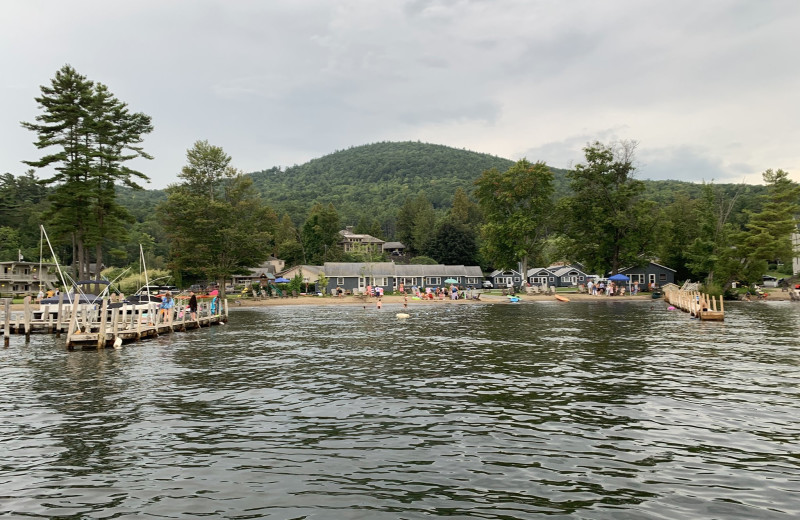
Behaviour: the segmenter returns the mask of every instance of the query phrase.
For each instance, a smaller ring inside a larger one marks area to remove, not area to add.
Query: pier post
[[[72,310],[68,329],[67,334],[66,345],[68,349],[73,349],[72,340],[72,336],[76,333],[76,329],[78,325],[77,318],[78,313],[74,306]]]
[[[142,320],[144,311],[135,308],[133,313],[136,317],[136,341],[138,342],[141,338],[141,334]]]
[[[63,312],[63,307],[64,293],[59,291],[58,311],[57,318],[56,333],[56,337],[60,337],[60,335],[63,330],[64,325]]]
[[[103,298],[101,306],[98,335],[97,348],[100,349],[105,347],[106,339],[107,311],[109,309],[107,308],[108,300]]]
[[[4,301],[4,325],[3,329],[4,337],[4,347],[8,347],[10,340],[10,317],[11,313],[10,311],[11,299],[7,298]]]
[[[24,319],[25,339],[26,343],[30,341],[31,325],[31,295],[24,296]]]

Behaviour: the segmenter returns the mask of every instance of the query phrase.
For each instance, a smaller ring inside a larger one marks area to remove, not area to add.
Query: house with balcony
[[[58,281],[55,263],[45,263],[18,261],[0,262],[0,296],[11,296],[36,295],[40,289],[45,291],[57,287]]]
[[[338,241],[345,253],[366,252],[371,252],[377,254],[381,254],[383,250],[384,241],[367,234],[357,234],[353,232],[353,226],[347,226],[346,229],[339,232],[342,238]]]

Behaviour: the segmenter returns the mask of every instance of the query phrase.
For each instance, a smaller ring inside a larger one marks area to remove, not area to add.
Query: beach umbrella
[[[458,280],[451,278],[447,278],[449,279],[445,279],[444,282],[445,283],[447,284],[458,283]]]
[[[279,277],[274,280],[276,284],[277,283],[289,283],[290,281],[290,280],[283,277]]]

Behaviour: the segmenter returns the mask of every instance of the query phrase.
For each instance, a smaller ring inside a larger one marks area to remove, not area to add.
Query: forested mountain
[[[363,214],[377,219],[386,227],[386,223],[393,220],[407,197],[414,197],[423,192],[436,209],[447,208],[451,204],[455,190],[460,187],[469,193],[482,171],[493,168],[503,171],[515,164],[511,160],[490,155],[439,145],[416,142],[381,142],[342,150],[282,171],[276,168],[250,174],[266,202],[278,212],[288,212],[296,223],[302,222],[313,203],[333,204],[345,224],[355,224]]]
[[[333,212],[340,228],[349,225],[370,225],[368,232],[387,240],[405,240],[399,230],[426,209],[419,205],[421,193],[432,214],[425,214],[425,228],[430,234],[442,223],[458,190],[475,201],[475,182],[483,172],[493,168],[504,173],[516,164],[510,159],[439,145],[416,142],[381,142],[342,150],[284,170],[274,168],[247,174],[264,203],[274,210],[274,220],[263,222],[262,230],[274,235],[274,253],[293,261],[303,261],[306,227],[314,212]],[[642,196],[656,205],[659,227],[651,232],[661,249],[656,253],[666,262],[681,266],[686,261],[678,255],[697,232],[701,216],[728,222],[741,230],[751,214],[761,211],[767,185],[713,184],[713,203],[702,184],[678,181],[645,181]],[[126,236],[107,240],[105,247],[110,262],[117,266],[138,260],[138,244],[144,244],[149,266],[166,267],[170,257],[170,240],[161,218],[164,208],[156,208],[168,198],[163,190],[137,190],[117,186],[118,203],[129,211],[135,221],[129,223]],[[50,189],[40,186],[32,171],[18,178],[8,174],[0,178],[0,214],[7,222],[0,223],[0,254],[7,260],[20,251],[28,257],[38,256],[38,226],[50,205],[47,198]],[[558,201],[572,195],[566,170],[553,170],[553,198]],[[65,239],[61,245],[61,258],[70,258],[70,242]],[[551,230],[555,237],[565,231],[557,227]],[[530,161],[545,160],[531,156]]]

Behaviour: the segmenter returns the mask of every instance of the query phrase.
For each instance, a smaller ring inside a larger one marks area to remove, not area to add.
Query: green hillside
[[[315,202],[334,205],[342,219],[343,224],[355,224],[362,215],[376,217],[383,223],[393,218],[406,197],[423,192],[437,209],[449,207],[454,192],[459,186],[471,193],[473,181],[485,170],[494,167],[505,171],[514,161],[490,155],[438,145],[415,142],[381,142],[342,150],[285,170],[272,169],[250,174],[267,203],[279,212],[287,211],[298,223],[304,219],[308,208]]]

